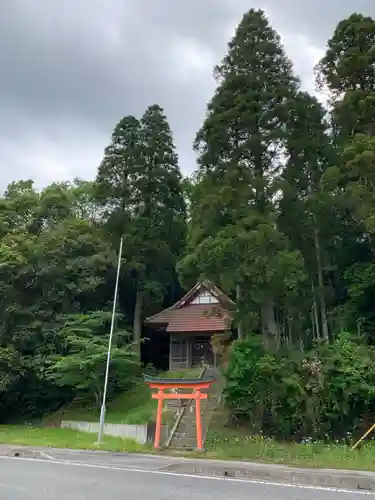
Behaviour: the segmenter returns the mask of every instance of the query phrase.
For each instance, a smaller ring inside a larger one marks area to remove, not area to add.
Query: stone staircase
[[[188,403],[171,438],[169,445],[170,448],[184,450],[192,450],[196,448],[196,414],[195,403],[192,399]],[[201,401],[201,409],[203,432],[203,442],[204,442],[210,421],[215,410],[220,402],[220,398],[222,391],[222,387],[221,378],[218,372],[213,368],[207,368],[205,372],[205,376],[216,376],[216,382],[207,390],[208,398]]]

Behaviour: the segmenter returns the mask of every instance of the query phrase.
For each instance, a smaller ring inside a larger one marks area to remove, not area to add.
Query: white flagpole
[[[100,443],[102,439],[105,420],[106,406],[106,401],[108,382],[109,372],[111,353],[113,333],[114,329],[117,300],[119,279],[121,264],[122,251],[123,243],[123,238],[121,238],[118,259],[117,271],[114,294],[113,306],[111,322],[108,347],[106,368],[102,403],[100,417],[99,429],[98,436],[98,443]]]

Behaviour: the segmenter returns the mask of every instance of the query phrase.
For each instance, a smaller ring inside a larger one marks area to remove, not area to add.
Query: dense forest
[[[277,34],[262,11],[252,9],[243,16],[220,64],[213,69],[217,85],[194,143],[198,165],[193,175],[185,179],[180,172],[172,132],[160,105],[149,106],[141,117],[124,116],[115,127],[94,180],[55,183],[37,191],[31,180],[10,183],[0,201],[0,419],[30,418],[55,408],[76,397],[93,399],[100,403],[119,240],[124,239],[118,310],[110,378],[110,396],[131,386],[141,372],[142,325],[144,317],[177,300],[186,289],[204,276],[237,300],[236,323],[241,337],[231,347],[227,369],[226,404],[234,420],[280,437],[342,434],[364,424],[375,415],[375,169],[375,20],[356,13],[339,23],[327,43],[325,55],[315,68],[317,89],[329,98],[325,105],[302,88]]]

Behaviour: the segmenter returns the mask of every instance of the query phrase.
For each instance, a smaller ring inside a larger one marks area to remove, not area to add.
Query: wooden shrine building
[[[146,319],[144,324],[156,335],[163,332],[169,335],[169,369],[174,370],[190,368],[204,364],[213,367],[216,363],[210,340],[212,336],[226,332],[231,329],[231,313],[234,309],[235,303],[217,287],[208,281],[203,281],[196,284],[185,296],[172,306]]]

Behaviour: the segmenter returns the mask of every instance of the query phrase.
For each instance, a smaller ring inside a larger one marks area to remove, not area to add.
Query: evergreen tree
[[[328,42],[327,52],[318,65],[318,82],[320,86],[325,86],[331,94],[333,108],[332,119],[338,145],[341,149],[341,160],[330,173],[331,181],[337,183],[338,191],[343,197],[354,218],[364,225],[371,238],[375,231],[375,192],[373,187],[375,180],[373,165],[375,160],[375,22],[372,18],[358,14],[354,14],[339,23],[332,37]]]
[[[146,297],[156,298],[160,302],[166,287],[173,283],[176,262],[182,250],[185,238],[185,208],[178,160],[169,125],[162,109],[157,105],[148,107],[140,121],[133,117],[126,117],[121,120],[114,130],[111,143],[107,149],[97,176],[98,195],[107,207],[108,227],[113,234],[125,236],[124,259],[136,282],[133,334],[135,343],[139,346],[140,342],[145,301]]]
[[[229,46],[228,52],[221,64],[214,69],[218,84],[215,94],[209,104],[206,120],[197,135],[195,147],[199,154],[198,184],[194,189],[191,210],[190,252],[182,264],[183,272],[190,274],[192,267],[197,267],[204,274],[208,274],[228,289],[240,288],[241,302],[253,303],[256,311],[261,310],[262,330],[266,339],[272,343],[278,342],[280,331],[276,315],[276,306],[285,299],[294,284],[302,278],[302,263],[300,253],[292,251],[286,237],[277,230],[274,202],[282,155],[285,145],[285,130],[289,104],[296,92],[298,83],[292,72],[291,64],[285,55],[278,34],[270,27],[263,11],[251,9],[243,18]],[[241,310],[242,317],[248,309],[248,305]]]
[[[106,216],[112,218],[119,215],[125,220],[135,214],[137,209],[137,201],[134,196],[133,186],[136,181],[136,176],[141,167],[140,136],[140,123],[134,116],[126,116],[119,121],[113,132],[111,142],[105,150],[103,159],[99,167],[96,181],[97,193],[98,199],[102,201],[106,208]]]
[[[342,248],[348,266],[342,271],[349,300],[345,302],[342,314],[348,327],[353,328],[359,316],[366,332],[373,339],[375,334],[374,321],[367,299],[372,292],[371,277],[374,273],[373,257],[369,259],[369,249],[375,252],[374,236],[375,232],[375,192],[374,187],[375,177],[373,167],[375,160],[375,24],[374,19],[358,14],[354,14],[340,21],[327,45],[327,52],[318,65],[318,84],[330,92],[332,109],[332,127],[338,155],[334,164],[326,173],[324,181],[331,192],[332,199],[339,203],[341,212],[345,214],[346,235],[350,234]]]
[[[144,176],[138,178],[138,187],[140,199],[144,205],[144,216],[153,221],[153,225],[157,224],[159,235],[164,241],[168,241],[173,255],[178,256],[182,253],[185,244],[186,226],[186,206],[184,197],[182,177],[178,164],[178,158],[173,141],[171,130],[163,110],[159,105],[153,105],[146,110],[141,120],[142,157],[144,168]]]
[[[317,82],[320,87],[324,87],[329,90],[334,98],[339,98],[348,92],[354,92],[358,90],[371,94],[374,90],[375,70],[374,66],[375,60],[375,54],[374,50],[375,40],[375,22],[371,17],[367,17],[361,14],[355,13],[345,19],[339,22],[332,37],[328,40],[326,53],[317,66]]]
[[[280,204],[280,213],[279,222],[280,226],[290,238],[294,246],[300,250],[303,255],[309,277],[308,287],[305,291],[310,310],[299,324],[309,324],[309,317],[313,325],[309,329],[315,338],[323,338],[328,341],[329,333],[327,315],[325,282],[324,269],[328,262],[325,250],[325,245],[332,233],[332,225],[334,218],[331,201],[322,188],[321,180],[333,157],[333,151],[323,108],[317,100],[305,92],[299,92],[292,103],[287,124],[287,131],[286,164],[282,175],[283,183],[283,193]],[[301,312],[301,296],[297,308]]]

